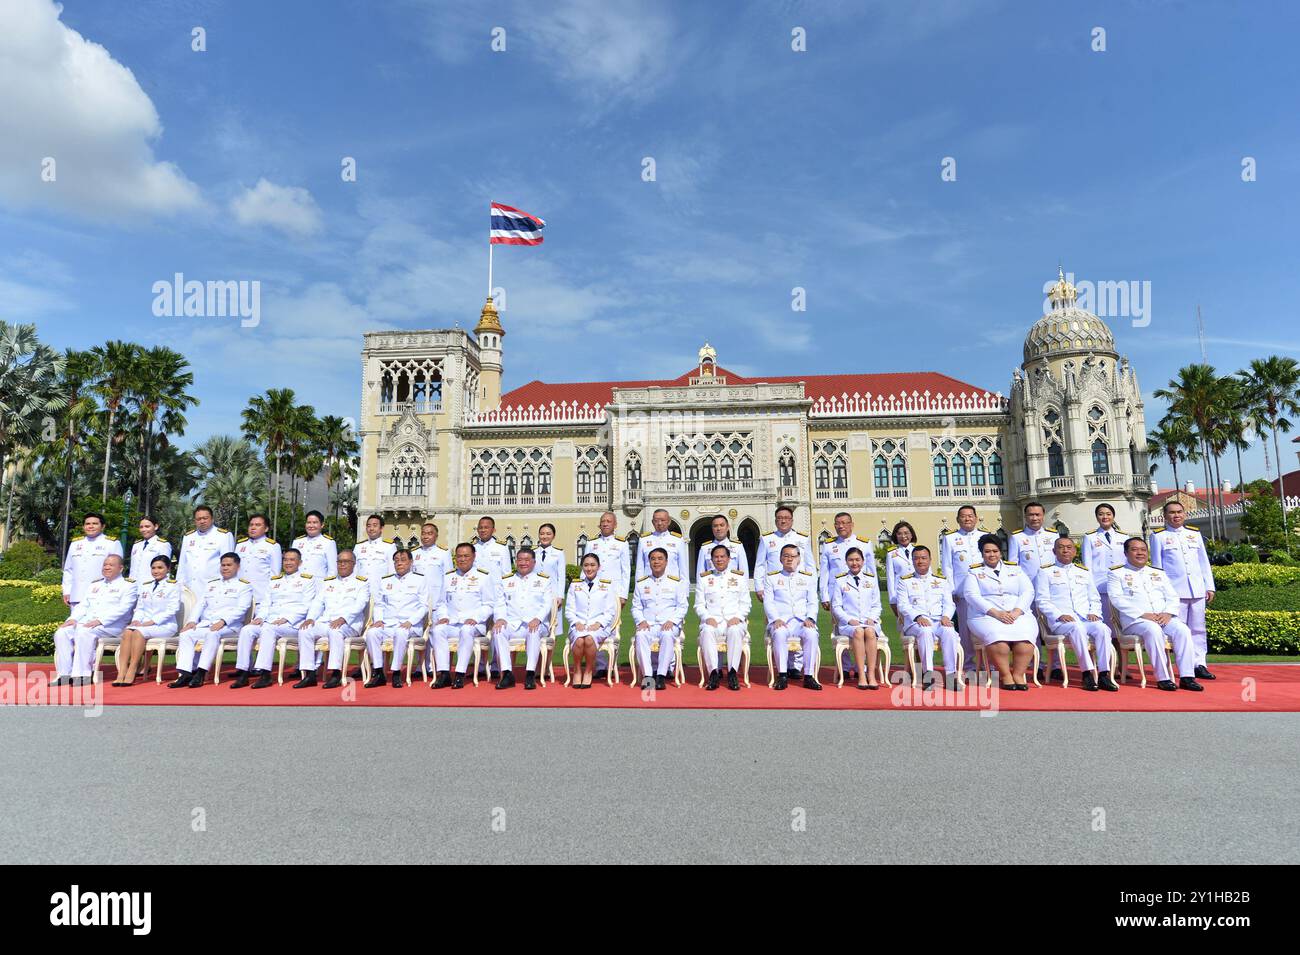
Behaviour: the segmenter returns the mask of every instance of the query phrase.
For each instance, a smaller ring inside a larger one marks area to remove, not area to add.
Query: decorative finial
[[[505,332],[501,324],[493,298],[489,296],[481,312],[480,319],[475,329],[476,333],[489,332],[504,336]]]
[[[1058,264],[1058,282],[1053,285],[1049,292],[1049,299],[1054,310],[1075,304],[1077,298],[1077,291],[1074,285],[1066,280],[1062,265]]]

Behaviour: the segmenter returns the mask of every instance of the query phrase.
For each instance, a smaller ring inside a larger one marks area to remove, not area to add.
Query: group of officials
[[[351,550],[338,551],[318,511],[306,515],[306,532],[285,549],[269,536],[266,516],[254,515],[238,542],[200,504],[173,571],[172,547],[149,516],[141,519],[127,568],[119,541],[104,533],[103,517],[88,513],[64,561],[63,595],[71,613],[55,634],[58,683],[89,682],[100,639],[120,638],[123,663],[114,686],[131,686],[141,669],[149,639],[176,639],[177,687],[200,687],[229,641],[237,653],[233,688],[270,686],[273,654],[280,639],[296,644],[300,666],[295,689],[317,685],[318,641],[327,644],[324,688],[339,687],[351,646],[368,653],[372,675],[364,686],[403,685],[402,664],[410,640],[421,641],[435,675],[431,688],[461,688],[474,657],[502,690],[514,686],[513,654],[525,652],[524,689],[534,689],[542,645],[560,639],[567,624],[573,666],[571,685],[584,690],[617,665],[619,622],[627,600],[634,623],[632,652],[644,686],[663,689],[678,660],[690,600],[689,543],[671,529],[668,511],[656,510],[636,552],[634,576],[628,540],[615,533],[616,515],[606,511],[579,558],[579,577],[566,588],[566,559],[550,523],[540,526],[537,544],[514,552],[496,538],[493,518],[480,518],[474,539],[445,550],[431,521],[421,526],[420,546],[408,549],[385,537],[382,517],[367,517],[364,538]],[[941,679],[932,662],[937,648],[947,683],[956,687],[982,664],[997,670],[1002,690],[1025,690],[1042,623],[1054,679],[1063,679],[1065,644],[1075,652],[1085,690],[1119,690],[1111,674],[1112,642],[1141,641],[1162,690],[1202,690],[1197,678],[1214,679],[1206,665],[1205,605],[1214,598],[1214,581],[1203,540],[1175,500],[1164,505],[1166,525],[1146,540],[1121,533],[1109,504],[1096,507],[1098,527],[1077,544],[1044,525],[1045,509],[1036,502],[1024,506],[1025,526],[1011,534],[1005,558],[1000,538],[981,528],[975,507],[963,504],[934,555],[905,520],[895,525],[885,560],[885,591],[910,661],[915,652],[928,686]],[[698,551],[694,597],[707,689],[740,689],[738,670],[748,646],[752,591],[761,601],[778,692],[793,679],[817,691],[818,607],[831,613],[834,637],[845,639],[858,689],[877,690],[883,677],[876,663],[883,611],[873,543],[856,533],[849,513],[835,515],[835,536],[813,552],[810,538],[794,530],[792,508],[777,507],[774,531],[760,536],[753,568],[723,515],[712,519],[713,538]],[[178,632],[182,587],[198,600]]]

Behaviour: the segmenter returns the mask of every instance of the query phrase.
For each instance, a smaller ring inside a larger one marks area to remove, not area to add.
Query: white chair
[[[121,649],[121,636],[105,636],[98,639],[96,650],[96,657],[92,673],[92,682],[103,683],[102,661],[106,651],[110,648],[114,650],[114,657],[116,670],[119,678],[122,670]]]
[[[674,642],[674,684],[679,687],[683,685],[685,681],[682,659],[682,650],[684,639],[683,631],[679,630]],[[629,656],[630,668],[630,685],[636,687],[639,681],[637,667],[637,655],[634,636]],[[650,648],[652,653],[659,652],[661,641],[657,635],[652,641]],[[657,634],[662,632],[657,625],[652,625],[652,629]],[[616,658],[610,660],[611,670],[616,664]]]
[[[1111,624],[1114,652],[1112,656],[1111,674],[1113,680],[1118,669],[1119,682],[1127,684],[1129,680],[1128,653],[1134,653],[1140,677],[1140,687],[1145,689],[1147,685],[1142,641],[1135,635],[1124,633],[1120,626],[1118,612],[1112,608]],[[1164,645],[1168,670],[1173,672],[1168,652],[1172,649],[1167,638]]]
[[[747,689],[751,686],[749,674],[751,661],[750,635],[747,629],[741,647],[741,667],[742,681]],[[705,668],[702,648],[697,635],[697,664],[700,674],[699,687],[704,687],[707,681],[708,675]],[[724,628],[718,651],[720,656],[725,655],[727,651]]]
[[[552,651],[555,639],[554,630],[557,618],[558,605],[553,605],[550,617],[547,638],[540,640],[540,651],[538,667],[536,674],[539,686],[545,687],[546,682],[548,659],[553,657]],[[517,637],[509,640],[509,651],[512,664],[514,653],[526,650],[526,637]],[[550,679],[553,684],[555,680],[552,658],[550,673]]]
[[[775,676],[772,638],[770,632],[765,632],[764,641],[766,656],[766,664],[769,675],[768,687],[775,686]],[[812,673],[815,677],[820,670],[820,643],[818,640],[815,658],[810,668],[809,661],[805,660],[804,674]],[[802,639],[792,637],[787,639],[787,651],[794,651],[802,649]]]
[[[422,654],[422,672],[426,683],[428,679],[427,664],[422,652],[428,647],[428,623],[429,617],[426,613],[424,620],[424,636],[408,637],[406,649],[405,670],[405,686],[410,687],[411,673],[415,649],[418,648]],[[364,635],[361,639],[362,653],[361,661],[362,683],[369,682],[374,669],[370,662],[369,653],[365,650]],[[390,656],[389,669],[402,668],[402,662],[391,658],[394,648],[392,637],[385,637],[381,644],[381,657],[386,654]],[[345,646],[345,657],[350,655]],[[345,658],[345,671],[347,662]]]
[[[892,651],[887,637],[882,628],[877,638],[877,653],[878,681],[883,684],[888,684],[892,661]],[[845,676],[843,664],[844,654],[853,652],[850,638],[837,635],[833,637],[833,651],[837,673],[837,687],[843,687]],[[900,637],[906,654],[909,638]],[[908,653],[908,664],[910,668],[910,653]],[[917,682],[913,674],[913,685]]]
[[[237,650],[239,633],[243,626],[247,625],[256,618],[257,601],[250,602],[250,607],[241,623],[235,627],[233,634],[219,637],[217,651],[213,659],[212,672],[212,680],[213,684],[219,684],[221,668],[224,661],[224,654],[229,650]],[[209,638],[210,632],[200,640],[196,640],[196,652],[202,649],[204,640]],[[254,650],[261,639],[260,634],[254,639]]]
[[[616,629],[598,649],[604,648],[609,656],[610,662],[607,672],[607,685],[612,686],[620,682],[620,677],[617,664],[620,647],[620,639]],[[571,642],[566,638],[563,642],[564,647],[562,661],[566,674],[565,686],[570,686],[572,681]],[[553,670],[554,655],[553,653],[551,680],[555,681]]]
[[[1064,635],[1051,634],[1046,619],[1036,608],[1034,614],[1038,624],[1041,644],[1048,652],[1046,656],[1049,667],[1053,658],[1052,651],[1056,651],[1061,661],[1062,681],[1061,688],[1068,688],[1069,682],[1065,656],[1066,642]],[[1036,678],[1039,667],[1038,651],[1036,646],[1034,669]]]
[[[992,685],[994,669],[986,652],[984,644],[976,634],[972,633],[971,640],[976,652],[977,670],[980,674],[986,676],[988,681],[987,685]],[[1042,685],[1037,676],[1040,665],[1040,652],[1036,641],[1033,645],[1033,658],[1031,667],[1029,672],[1036,687],[1041,687]]]
[[[177,616],[177,634],[167,638],[152,638],[146,641],[144,655],[142,661],[141,672],[147,672],[150,654],[157,652],[156,683],[162,684],[162,672],[167,652],[175,653],[178,647],[178,633],[190,617],[198,601],[198,597],[187,587],[182,587],[182,594]]]

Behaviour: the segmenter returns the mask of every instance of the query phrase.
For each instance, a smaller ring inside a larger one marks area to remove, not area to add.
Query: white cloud
[[[4,89],[4,107],[0,112],[0,202],[16,208],[39,207],[97,220],[136,215],[168,215],[202,207],[199,190],[176,165],[156,159],[152,145],[163,133],[155,107],[130,70],[112,58],[106,49],[59,22],[60,8],[50,0],[6,0],[0,4],[0,89]],[[54,181],[45,181],[41,176],[47,159],[54,159]]]
[[[321,211],[308,190],[300,187],[282,186],[261,178],[253,188],[247,189],[231,201],[231,210],[240,224],[247,226],[265,225],[295,236],[310,236],[322,229]]]

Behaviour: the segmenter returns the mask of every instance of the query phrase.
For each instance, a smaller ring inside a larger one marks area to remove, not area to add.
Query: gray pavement
[[[1300,718],[1294,714],[976,713],[276,708],[111,707],[94,720],[72,710],[0,707],[0,863],[682,862],[1295,863],[1300,860],[1300,810],[1293,793],[1300,760]]]

